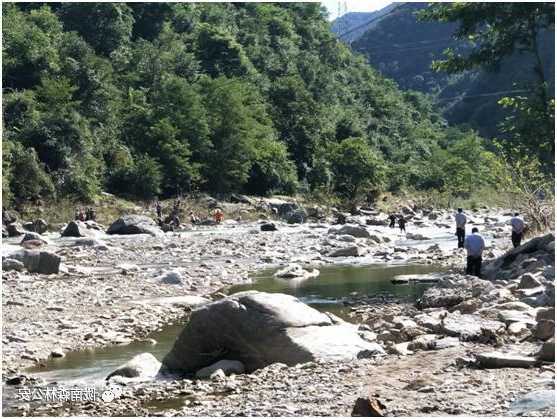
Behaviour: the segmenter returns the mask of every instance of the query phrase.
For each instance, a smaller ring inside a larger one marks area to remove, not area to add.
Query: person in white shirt
[[[463,248],[464,246],[465,234],[465,225],[466,227],[467,218],[463,212],[462,208],[458,208],[456,215],[455,213],[456,230],[456,234],[458,243],[457,247],[459,248]]]
[[[525,223],[521,217],[520,218],[518,212],[513,215],[515,216],[511,218],[510,223],[512,227],[512,231],[511,238],[514,248],[520,246],[522,240],[525,227]]]
[[[475,226],[472,230],[472,234],[467,236],[464,243],[464,247],[467,252],[467,259],[466,274],[476,276],[480,278],[481,276],[482,254],[485,248],[485,242],[483,238],[479,233],[477,228]]]

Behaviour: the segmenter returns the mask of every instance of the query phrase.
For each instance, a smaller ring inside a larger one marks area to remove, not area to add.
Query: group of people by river
[[[157,200],[155,203],[155,209],[157,216],[157,221],[159,225],[164,224],[169,224],[177,228],[180,224],[181,201],[178,197],[174,202],[170,213],[167,217],[163,217],[163,208],[161,202]],[[208,219],[213,219],[216,225],[224,222],[224,214],[223,210],[219,208],[215,208],[212,212],[210,211],[208,215]],[[195,225],[204,222],[193,210],[190,210],[188,216],[190,223]]]
[[[466,236],[466,225],[468,220],[462,208],[458,208],[457,212],[454,217],[456,225],[457,247],[465,249],[467,253],[466,274],[481,277],[482,256],[485,249],[485,241],[477,227],[473,227],[470,235]],[[515,248],[520,246],[526,228],[526,224],[518,212],[515,212],[513,217],[509,220],[512,228],[511,237],[512,244]]]

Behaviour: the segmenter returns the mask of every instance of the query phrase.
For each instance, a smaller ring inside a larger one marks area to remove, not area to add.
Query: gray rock
[[[348,247],[342,248],[334,250],[328,255],[331,257],[355,257],[359,256],[359,248],[356,246],[350,246]]]
[[[546,362],[555,362],[555,337],[553,337],[547,341],[543,343],[539,351],[536,356],[539,359]]]
[[[16,222],[17,223],[12,223],[7,225],[6,228],[9,237],[15,237],[21,235],[23,235],[25,232],[20,224]]]
[[[551,417],[555,415],[555,390],[538,390],[536,391],[530,392],[525,395],[519,397],[512,402],[509,411],[508,416],[539,416],[537,415],[527,414],[527,413],[539,411],[544,411],[547,409],[553,413],[548,415]]]
[[[418,233],[406,233],[406,238],[410,240],[415,240],[419,241],[426,240],[430,240],[430,238]]]
[[[118,376],[129,378],[136,378],[143,379],[154,378],[160,370],[161,364],[151,353],[143,353],[136,356],[126,363],[121,366],[106,377],[106,381],[113,377]]]
[[[21,243],[23,243],[27,241],[36,240],[46,244],[47,242],[40,234],[33,232],[26,232],[24,235],[23,239],[22,237]]]
[[[285,219],[288,224],[300,224],[304,223],[307,219],[307,214],[304,209],[299,208],[288,213],[284,216]]]
[[[533,357],[529,357],[517,354],[512,354],[495,351],[492,352],[477,354],[476,357],[479,366],[483,368],[527,368],[536,364],[537,360]]]
[[[33,222],[28,222],[23,224],[23,228],[28,231],[33,232],[40,234],[42,234],[46,232],[48,228],[48,225],[44,219],[38,219]]]
[[[498,319],[508,325],[512,323],[522,323],[530,325],[536,325],[536,321],[533,316],[528,312],[523,311],[507,310],[502,310],[498,312]]]
[[[164,368],[169,371],[194,372],[223,358],[240,360],[249,372],[273,363],[280,362],[290,365],[322,359],[348,360],[374,353],[379,354],[384,352],[379,345],[367,342],[360,338],[356,326],[346,323],[334,323],[329,316],[304,304],[294,297],[283,294],[274,294],[249,291],[235,294],[193,311],[190,320],[163,361]]]
[[[245,369],[243,362],[232,360],[220,360],[220,361],[199,370],[195,374],[197,378],[209,378],[212,374],[218,370],[222,370],[225,375],[236,374],[240,374],[244,373]]]
[[[185,281],[184,280],[180,272],[174,270],[165,273],[158,277],[157,279],[160,283],[173,285],[177,285],[181,284]]]
[[[60,265],[61,259],[59,256],[53,253],[45,251],[27,250],[20,250],[9,255],[9,258],[15,259],[23,263],[25,267],[29,272],[33,272],[45,274],[49,274],[58,273]]]
[[[9,258],[3,258],[2,261],[2,270],[5,271],[13,271],[11,270],[19,271],[23,271],[25,267],[23,263],[20,261],[15,259]]]
[[[273,223],[265,223],[260,226],[261,231],[277,231],[277,228],[275,224]]]
[[[107,231],[107,234],[119,234],[123,235],[134,234],[148,234],[156,236],[162,234],[162,230],[157,226],[153,220],[146,216],[134,215],[125,215],[113,222]]]
[[[523,258],[536,252],[541,251],[547,254],[546,246],[555,240],[555,236],[551,233],[546,235],[533,238],[519,247],[512,249],[501,256],[484,264],[482,271],[483,277],[490,280],[497,279],[506,279],[514,270],[518,269],[521,262],[525,260]]]
[[[537,322],[535,334],[536,338],[543,340],[547,340],[555,335],[555,322],[552,320],[547,320],[543,319]]]
[[[518,288],[523,289],[527,289],[539,287],[542,285],[541,281],[529,273],[524,273],[520,278],[520,282]]]
[[[475,341],[484,338],[488,339],[494,336],[504,333],[506,327],[504,323],[497,321],[487,320],[477,315],[467,314],[462,315],[457,313],[449,313],[442,321],[440,328],[441,332],[450,336],[460,337],[461,340]]]
[[[363,238],[370,238],[370,233],[363,227],[352,225],[343,225],[340,229],[336,230],[337,229],[330,229],[329,233],[341,235],[349,235],[354,237]]]
[[[89,230],[87,226],[84,222],[78,221],[70,221],[66,227],[61,234],[62,237],[87,237],[92,236],[92,232],[87,231]]]

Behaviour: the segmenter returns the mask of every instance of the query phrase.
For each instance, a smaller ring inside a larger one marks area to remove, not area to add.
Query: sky
[[[348,13],[349,12],[369,12],[381,9],[391,3],[393,1],[388,1],[380,0],[376,1],[366,0],[341,0],[341,5],[344,10],[344,3],[346,3]],[[338,0],[324,0],[320,2],[328,9],[329,13],[329,19],[333,20],[337,17],[338,13]]]

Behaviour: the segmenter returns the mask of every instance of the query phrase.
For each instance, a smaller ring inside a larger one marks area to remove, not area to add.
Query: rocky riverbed
[[[215,291],[250,281],[249,274],[264,268],[296,263],[317,268],[323,264],[424,263],[455,266],[454,273],[445,275],[420,301],[419,307],[365,295],[353,296],[350,304],[354,323],[360,323],[360,337],[383,346],[387,355],[351,361],[311,362],[289,367],[277,363],[248,374],[237,374],[205,380],[188,378],[127,383],[117,403],[67,403],[36,405],[9,402],[8,412],[30,415],[139,415],[143,414],[194,415],[349,415],[358,397],[379,400],[384,415],[505,414],[529,391],[551,389],[555,368],[532,354],[548,341],[554,314],[547,310],[554,305],[554,242],[551,237],[533,249],[492,263],[489,282],[461,275],[465,254],[456,248],[451,214],[438,211],[413,211],[406,236],[385,226],[387,215],[372,211],[348,217],[346,225],[332,225],[332,219],[322,218],[295,225],[274,219],[276,231],[262,231],[262,222],[227,221],[223,226],[185,227],[179,231],[157,234],[115,235],[91,228],[86,238],[61,237],[58,232],[43,233],[39,249],[62,258],[58,274],[29,273],[25,268],[9,266],[6,257],[20,247],[21,236],[3,240],[3,268],[14,268],[3,272],[3,380],[11,385],[37,385],[25,368],[78,349],[128,343],[188,314],[195,306],[223,297]],[[510,248],[510,228],[504,211],[485,210],[470,213],[471,224],[478,226],[489,244],[486,257],[494,260]],[[480,355],[494,351],[519,354],[526,369],[486,368],[487,363],[507,362]],[[545,405],[536,412],[547,412]],[[411,383],[423,379],[422,385]]]

